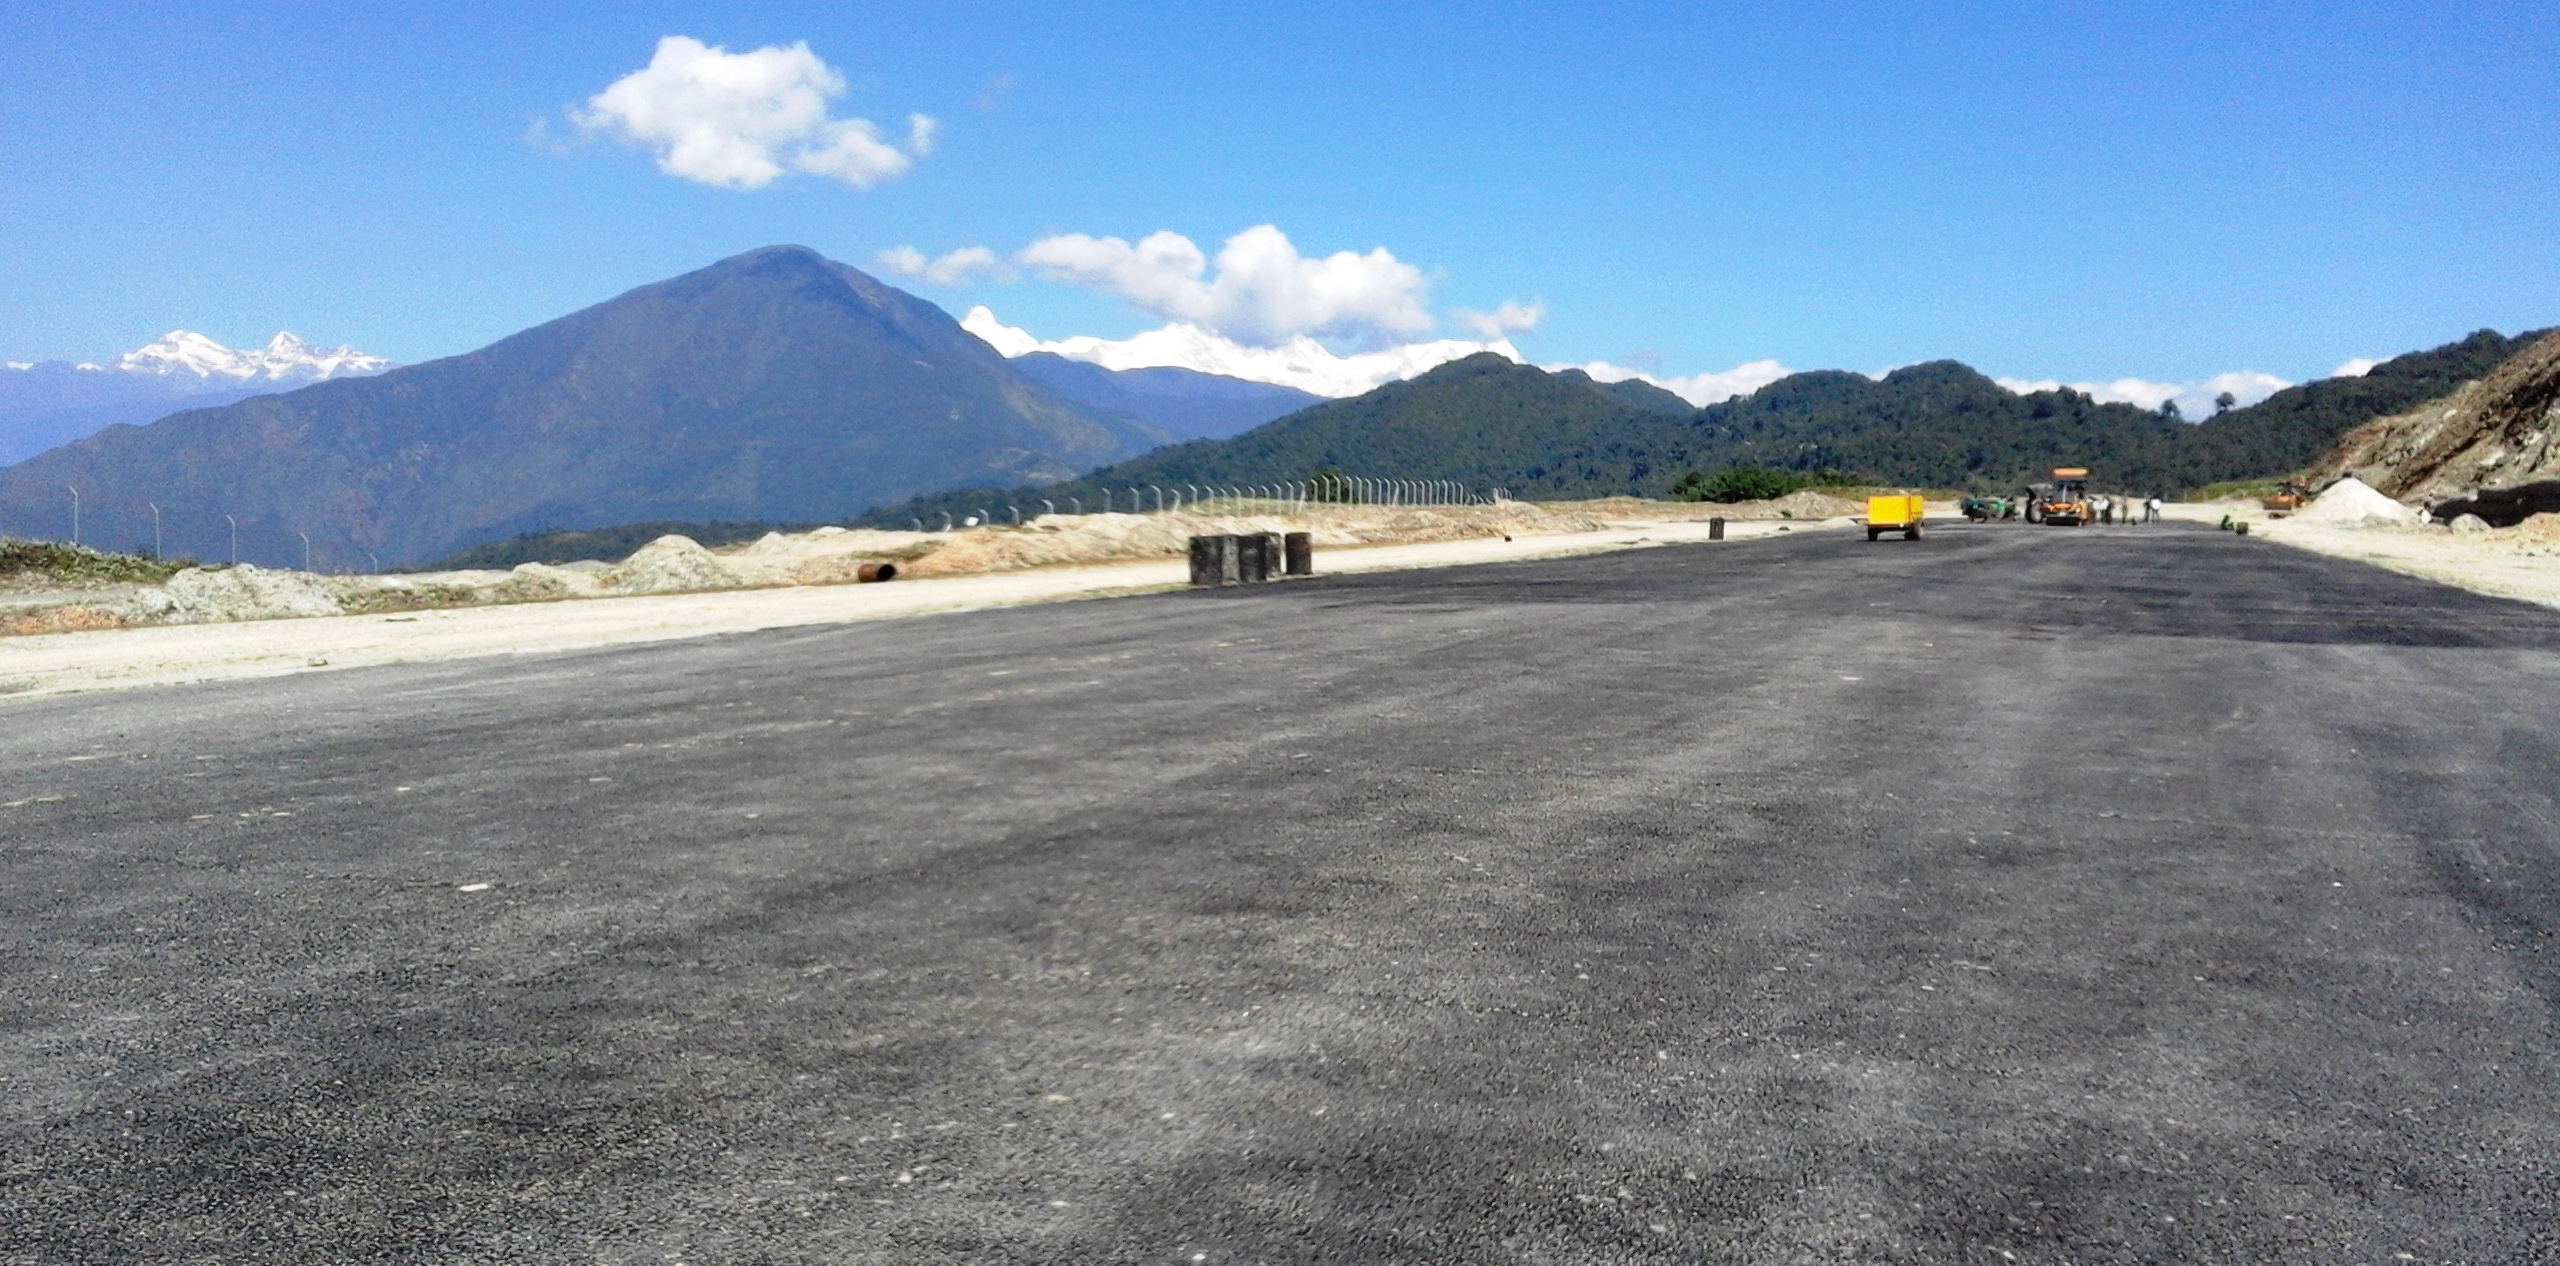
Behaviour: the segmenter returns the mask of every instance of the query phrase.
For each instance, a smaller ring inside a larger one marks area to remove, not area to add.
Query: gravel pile
[[[2346,526],[2412,524],[2419,521],[2420,514],[2353,477],[2346,477],[2322,492],[2293,517],[2302,522]]]
[[[739,587],[743,578],[723,565],[721,559],[692,539],[681,535],[666,535],[647,544],[623,562],[600,573],[598,579],[603,589],[622,594],[664,593]]]

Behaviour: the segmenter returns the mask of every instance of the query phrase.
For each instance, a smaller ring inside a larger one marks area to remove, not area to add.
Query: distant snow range
[[[57,361],[0,363],[0,465],[10,464],[117,424],[144,424],[180,410],[227,404],[249,396],[290,389],[333,378],[370,375],[394,367],[390,361],[346,347],[322,347],[281,331],[260,348],[234,349],[197,332],[175,329],[153,342],[115,358],[112,364]]]

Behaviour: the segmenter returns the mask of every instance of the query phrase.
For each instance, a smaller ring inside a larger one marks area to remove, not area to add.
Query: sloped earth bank
[[[404,662],[592,648],[755,630],[850,622],[1176,588],[1187,584],[1186,561],[1153,556],[1132,560],[1024,567],[882,585],[803,585],[635,595],[611,600],[518,602],[288,620],[232,621],[0,638],[0,695],[21,699],[50,694],[254,677]],[[1329,546],[1316,551],[1318,574],[1398,570],[1572,555],[1707,540],[1707,522],[1619,522],[1598,530],[1512,536],[1495,535],[1360,548]],[[1737,541],[1854,522],[1843,517],[1817,523],[1763,517],[1732,522],[1726,536]],[[682,561],[692,556],[672,545],[666,550]]]
[[[2560,333],[2540,340],[2486,376],[2445,397],[2400,414],[2375,420],[2348,434],[2313,473],[2320,478],[2349,473],[2396,499],[2437,503],[2469,497],[2482,490],[2508,489],[2560,480]]]
[[[1623,523],[1825,519],[1859,512],[1856,502],[1802,492],[1783,500],[1726,506],[1617,499],[1576,503],[1433,507],[1313,506],[1301,513],[1274,502],[1209,503],[1209,513],[1049,515],[1022,524],[935,534],[822,527],[804,534],[772,533],[750,544],[714,552],[683,536],[664,536],[620,563],[524,564],[512,569],[340,577],[243,566],[183,571],[160,585],[90,586],[55,596],[39,590],[0,597],[0,633],[43,634],[150,625],[400,612],[460,606],[855,582],[864,562],[892,562],[908,578],[963,576],[1047,566],[1181,557],[1194,534],[1310,531],[1319,549],[1601,532]]]

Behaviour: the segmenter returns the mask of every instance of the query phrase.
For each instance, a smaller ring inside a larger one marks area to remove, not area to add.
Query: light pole
[[[311,542],[306,532],[296,531],[303,544],[303,558],[304,566],[302,570],[308,573],[312,570],[311,559]]]
[[[81,499],[76,487],[66,484],[66,489],[71,493],[72,507],[71,536],[70,543],[75,546],[79,544],[81,521]]]
[[[162,524],[160,508],[154,503],[147,503],[151,513],[153,522],[153,560],[158,561],[165,557],[162,540]]]
[[[372,574],[379,574],[381,570],[378,557],[373,551],[366,551],[372,570]]]
[[[229,514],[224,514],[226,521],[229,525],[230,557],[230,565],[237,566],[239,562],[238,533],[236,518]]]

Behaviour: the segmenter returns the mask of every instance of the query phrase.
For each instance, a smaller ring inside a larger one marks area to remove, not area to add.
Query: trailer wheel
[[[1867,528],[1867,539],[1871,542],[1878,540],[1883,529],[1872,527]]]
[[[1921,527],[1915,523],[1904,531],[1904,539],[1914,541],[1921,539],[1922,531]]]

